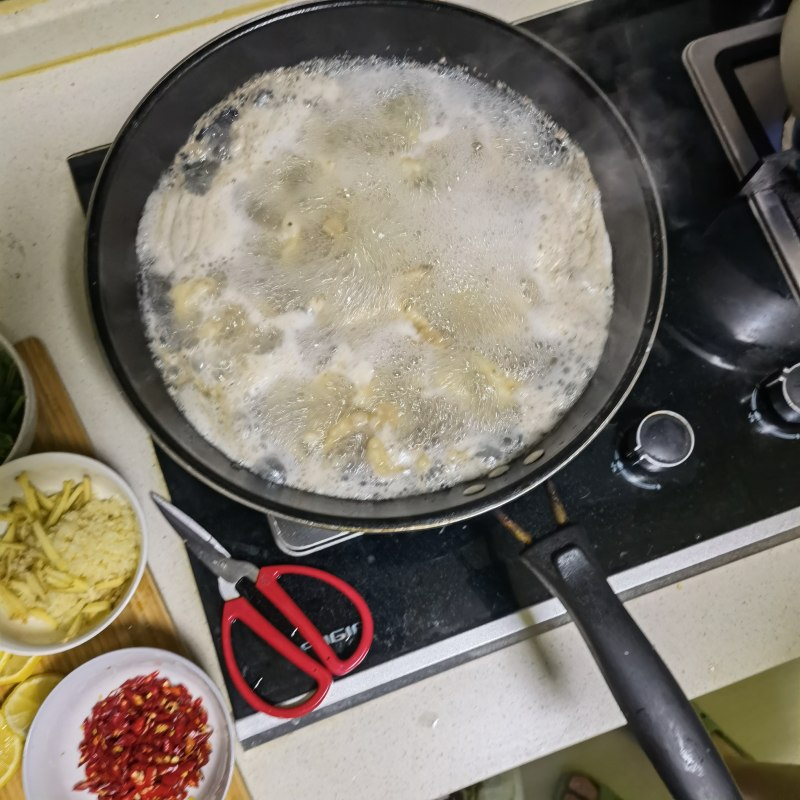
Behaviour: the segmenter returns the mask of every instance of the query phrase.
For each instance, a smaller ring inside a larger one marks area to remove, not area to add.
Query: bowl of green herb
[[[0,464],[26,454],[31,447],[36,425],[36,402],[31,377],[25,365],[10,342],[0,335]]]

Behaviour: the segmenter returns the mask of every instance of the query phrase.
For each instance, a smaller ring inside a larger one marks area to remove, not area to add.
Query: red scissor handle
[[[318,707],[328,692],[334,675],[340,676],[349,673],[364,659],[372,643],[374,628],[372,616],[362,596],[348,584],[331,574],[311,567],[285,565],[262,567],[255,584],[258,591],[277,608],[305,639],[323,663],[317,662],[270,623],[243,596],[227,602],[223,606],[222,627],[222,641],[224,658],[234,684],[240,693],[254,708],[270,715],[285,718],[298,718]],[[311,696],[299,704],[288,707],[269,704],[256,694],[244,678],[234,656],[230,627],[237,621],[241,622],[301,671],[313,679],[317,687]],[[356,650],[346,659],[340,659],[324,639],[322,634],[279,584],[278,578],[288,574],[298,575],[322,581],[341,593],[355,606],[361,622],[360,639]]]

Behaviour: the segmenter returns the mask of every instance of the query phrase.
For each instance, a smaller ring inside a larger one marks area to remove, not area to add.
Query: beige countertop
[[[82,252],[84,218],[66,165],[67,154],[109,142],[139,99],[178,59],[232,24],[276,4],[267,2],[235,6],[223,0],[194,0],[191,4],[164,0],[83,0],[74,2],[5,0],[0,6],[0,138],[3,154],[0,170],[0,328],[13,339],[35,334],[46,342],[102,459],[119,469],[141,497],[162,484],[150,440],[113,382],[94,337],[84,291]],[[623,724],[622,717],[574,626],[565,625],[396,691],[237,756],[255,800],[289,798],[432,798]],[[690,695],[697,696],[800,656],[798,570],[800,566],[800,540],[794,539],[641,596],[628,606]],[[151,507],[151,568],[172,614],[199,662],[220,682],[221,675],[183,547]],[[511,21],[560,4],[543,0],[487,0],[468,3]],[[783,515],[782,528],[800,525],[800,513]],[[626,576],[619,576],[615,588],[626,586]]]

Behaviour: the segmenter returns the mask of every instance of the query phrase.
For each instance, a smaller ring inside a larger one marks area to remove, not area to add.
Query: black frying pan
[[[181,63],[156,86],[134,112],[110,150],[98,180],[89,213],[87,260],[91,302],[101,340],[122,387],[159,443],[189,471],[240,502],[287,517],[322,526],[366,530],[404,530],[438,526],[490,510],[523,493],[552,475],[589,443],[618,408],[639,373],[654,338],[663,299],[665,276],[664,234],[658,200],[645,162],[625,123],[598,89],[559,54],[524,32],[477,13],[438,4],[400,0],[385,2],[349,0],[297,7],[254,20],[214,40]],[[506,474],[420,496],[375,502],[336,499],[275,484],[237,466],[196,432],[171,399],[153,362],[138,311],[135,235],[143,206],[158,179],[187,138],[199,117],[255,73],[312,58],[344,54],[409,56],[430,63],[445,57],[452,63],[471,67],[492,80],[501,80],[533,100],[565,128],[587,154],[603,199],[603,212],[614,255],[615,301],[608,343],[593,381],[554,431],[513,462]]]
[[[242,25],[198,50],[158,83],[129,118],[103,164],[91,205],[87,237],[87,269],[90,298],[99,337],[122,388],[157,441],[185,468],[220,491],[246,504],[313,524],[332,527],[400,531],[442,525],[493,509],[544,481],[587,445],[619,407],[640,371],[655,336],[665,284],[664,232],[658,200],[647,166],[625,123],[599,89],[565,58],[538,39],[484,15],[453,6],[410,0],[343,0],[286,9]],[[343,54],[407,57],[427,63],[445,58],[527,95],[570,133],[587,155],[602,195],[603,212],[614,255],[615,301],[608,342],[597,371],[587,389],[557,427],[530,452],[517,458],[506,473],[426,495],[376,502],[337,499],[274,484],[239,467],[195,432],[171,399],[152,360],[138,310],[135,235],[145,200],[201,115],[253,75],[272,68]],[[739,797],[729,775],[679,687],[609,587],[580,531],[563,527],[522,554],[526,563],[563,602],[587,639],[632,729],[677,798],[718,800]]]

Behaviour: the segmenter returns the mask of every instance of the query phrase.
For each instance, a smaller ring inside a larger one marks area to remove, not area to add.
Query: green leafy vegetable
[[[21,376],[15,362],[7,352],[0,350],[0,464],[4,461],[10,452],[19,433],[21,427],[25,404],[25,399]]]

